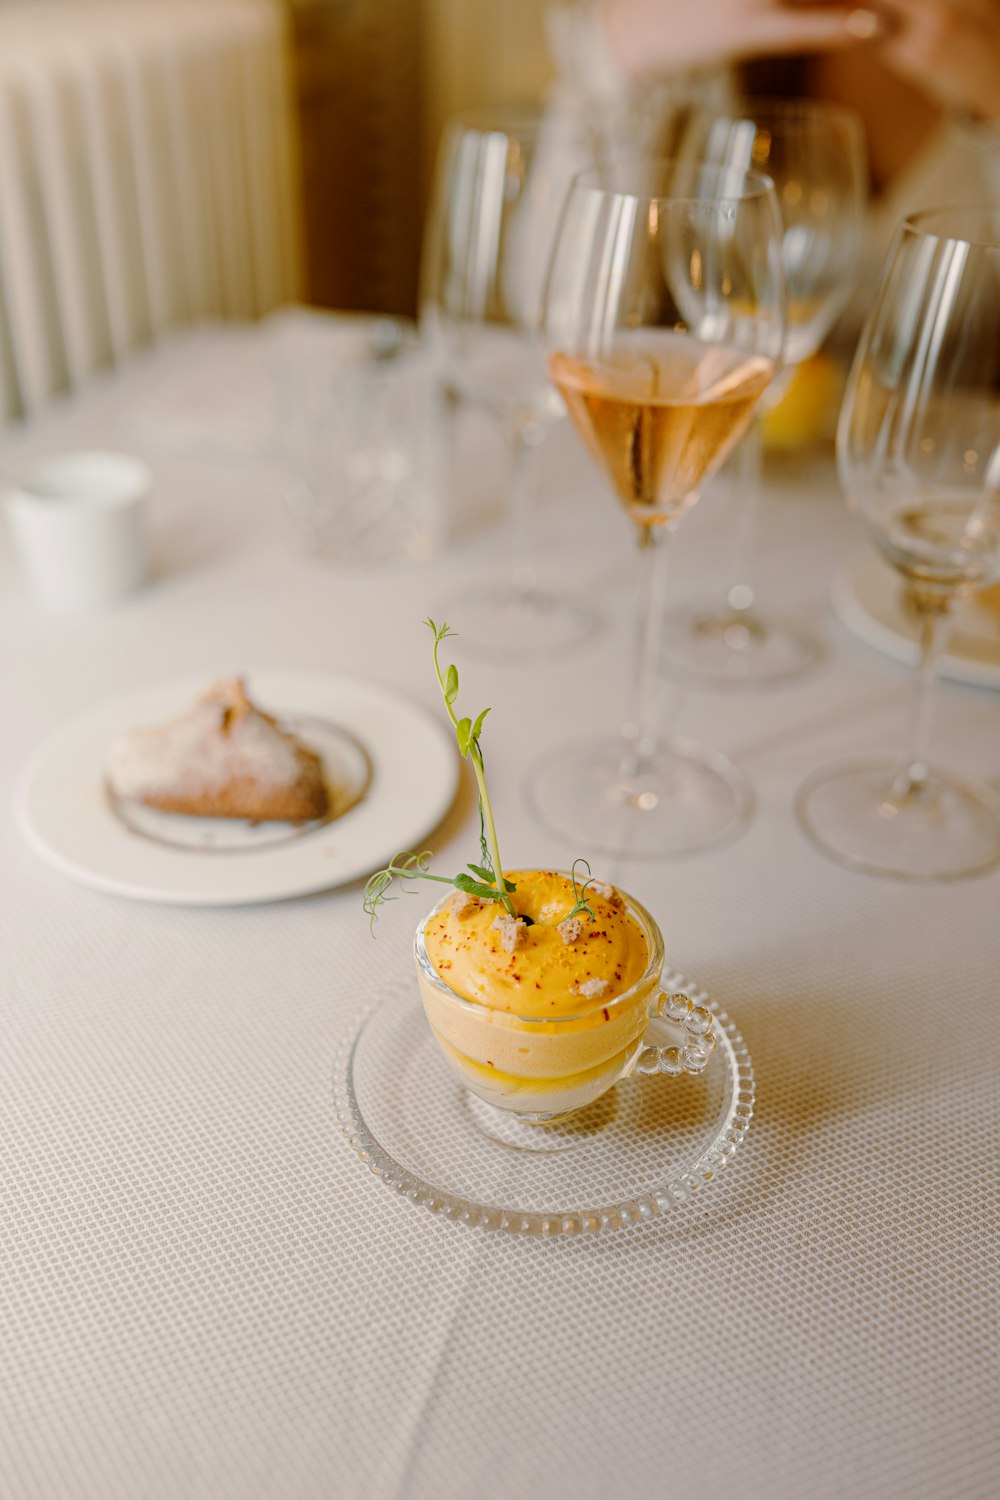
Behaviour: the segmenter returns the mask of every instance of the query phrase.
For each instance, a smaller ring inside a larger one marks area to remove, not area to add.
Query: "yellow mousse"
[[[437,972],[459,995],[495,1009],[526,1017],[554,1019],[605,1006],[640,980],[649,959],[645,936],[615,891],[605,897],[590,889],[587,898],[596,918],[592,923],[584,912],[577,938],[567,942],[559,928],[576,903],[572,880],[553,871],[512,871],[506,877],[517,887],[511,899],[517,916],[531,919],[514,949],[507,951],[495,922],[502,909],[497,903],[472,904],[464,911],[451,902],[429,919],[425,931],[426,952]],[[607,984],[598,994],[594,980]]]
[[[458,1000],[442,992],[419,972],[421,994],[428,1020],[449,1063],[474,1093],[529,1120],[549,1118],[588,1103],[631,1068],[640,1049],[659,973],[649,974],[652,951],[646,930],[620,895],[609,886],[587,892],[596,919],[567,917],[576,902],[571,879],[555,871],[509,871],[508,877],[517,887],[512,899],[517,919],[504,914],[498,903],[464,902],[454,895],[425,921],[422,940],[431,965]]]

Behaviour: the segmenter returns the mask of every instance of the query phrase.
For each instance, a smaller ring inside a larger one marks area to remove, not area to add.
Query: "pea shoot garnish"
[[[405,851],[396,854],[386,867],[372,876],[365,889],[364,910],[370,917],[373,930],[379,906],[386,900],[394,899],[389,893],[396,880],[404,891],[414,888],[407,883],[413,880],[427,880],[451,886],[458,891],[483,901],[499,903],[511,917],[517,916],[510,898],[517,887],[503,877],[497,834],[487,786],[480,737],[489,708],[482,710],[475,719],[457,716],[454,706],[459,692],[458,670],[452,663],[443,671],[438,654],[441,643],[455,633],[445,624],[438,626],[431,618],[424,622],[433,633],[433,661],[438,682],[456,737],[461,756],[471,762],[478,786],[479,798],[481,863],[468,865],[466,870],[452,877],[432,874],[429,869],[430,851],[416,853]],[[574,877],[574,893],[579,897]]]
[[[595,884],[590,865],[585,859],[579,858],[573,862],[571,869],[571,877],[574,893],[575,903],[564,920],[569,920],[586,913],[591,923],[596,920],[596,915],[588,902],[587,895],[590,886]],[[580,886],[576,871],[579,864],[586,868],[586,878]]]

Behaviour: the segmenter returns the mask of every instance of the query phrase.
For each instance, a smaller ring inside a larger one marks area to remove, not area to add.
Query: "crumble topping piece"
[[[585,998],[601,998],[609,988],[609,980],[600,978],[593,978],[582,982],[576,986],[576,992]]]
[[[514,952],[523,942],[527,932],[527,928],[523,920],[518,917],[513,917],[507,912],[496,915],[491,926],[499,931],[502,947],[508,952]]]
[[[455,890],[447,902],[453,916],[460,918],[466,915],[471,911],[479,907],[481,903],[479,898],[466,892]]]
[[[581,918],[575,916],[566,918],[558,924],[556,929],[560,936],[564,945],[569,945],[577,941],[583,933],[584,925]]]
[[[612,908],[616,910],[621,909],[624,905],[623,899],[615,887],[609,884],[593,882],[589,888],[608,901]]]

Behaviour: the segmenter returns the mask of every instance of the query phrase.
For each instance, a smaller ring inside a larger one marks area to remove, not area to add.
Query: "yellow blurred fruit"
[[[821,351],[794,368],[789,384],[775,407],[762,415],[762,431],[765,447],[774,450],[789,451],[832,436],[842,392],[843,377],[839,361]]]
[[[973,597],[976,604],[982,608],[1000,616],[1000,584],[993,584],[977,592]]]

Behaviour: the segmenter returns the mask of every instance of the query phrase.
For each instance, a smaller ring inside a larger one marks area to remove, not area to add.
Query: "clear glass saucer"
[[[398,982],[353,1023],[338,1049],[333,1074],[335,1112],[347,1141],[369,1171],[405,1197],[445,1217],[473,1227],[546,1238],[608,1232],[651,1221],[676,1208],[717,1177],[744,1139],[753,1113],[754,1077],[750,1056],[734,1023],[697,987],[676,973],[663,971],[662,988],[684,992],[715,1015],[718,1044],[703,1075],[672,1078],[632,1075],[584,1110],[547,1125],[528,1125],[468,1095],[448,1068],[430,1032],[412,982]],[[651,1045],[670,1045],[679,1028],[655,1019],[646,1033]]]

